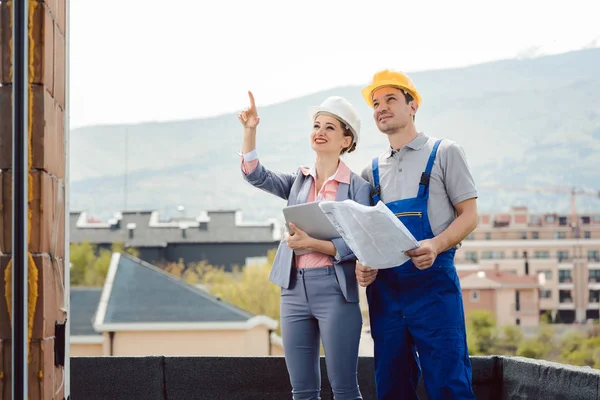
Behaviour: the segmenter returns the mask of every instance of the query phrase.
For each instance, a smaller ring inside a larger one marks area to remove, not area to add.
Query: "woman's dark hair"
[[[340,121],[342,128],[344,131],[344,137],[351,137],[352,139],[352,143],[349,148],[342,149],[342,150],[340,154],[341,155],[345,153],[349,153],[353,152],[356,148],[356,143],[354,140],[354,135],[350,129],[350,128],[346,126],[346,124]]]

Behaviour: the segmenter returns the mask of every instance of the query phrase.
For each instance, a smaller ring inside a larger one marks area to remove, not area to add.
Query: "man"
[[[474,399],[471,380],[471,366],[467,348],[461,288],[454,264],[455,249],[464,238],[475,229],[478,219],[476,202],[477,193],[464,152],[458,144],[448,140],[436,140],[416,131],[414,120],[422,99],[407,74],[391,70],[384,70],[375,74],[372,83],[362,90],[363,97],[372,108],[378,129],[388,137],[390,147],[363,171],[362,176],[371,183],[373,202],[383,201],[406,226],[420,243],[420,247],[405,253],[411,258],[405,264],[390,269],[376,270],[357,264],[356,273],[360,285],[367,287],[372,338],[375,346],[375,365],[376,385],[379,399],[406,399],[417,398],[416,391],[421,370],[429,399]]]

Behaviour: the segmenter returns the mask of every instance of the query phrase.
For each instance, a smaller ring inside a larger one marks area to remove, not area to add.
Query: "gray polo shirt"
[[[456,214],[453,206],[465,200],[472,198],[477,198],[477,192],[471,172],[464,151],[460,145],[455,142],[445,139],[440,143],[432,170],[429,187],[428,214],[433,233],[437,236],[447,228],[455,218]],[[396,201],[417,196],[421,175],[425,170],[429,156],[437,139],[429,137],[420,132],[415,139],[397,151],[390,148],[379,156],[379,169],[381,192],[380,199],[385,203]],[[361,176],[373,185],[372,167],[370,162],[363,170]]]

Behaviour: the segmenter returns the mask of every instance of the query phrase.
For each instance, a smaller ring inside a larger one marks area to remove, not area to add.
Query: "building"
[[[75,356],[137,356],[160,355],[183,356],[265,356],[282,354],[281,342],[273,333],[279,323],[268,317],[252,315],[145,262],[125,254],[114,253],[103,288],[71,288],[70,303],[72,317],[70,335],[70,355]]]
[[[86,241],[97,246],[110,249],[112,243],[124,243],[126,247],[136,248],[139,252],[139,257],[145,261],[155,265],[167,262],[176,262],[182,259],[187,263],[192,262],[207,261],[210,265],[223,266],[229,271],[234,265],[243,266],[247,257],[265,257],[269,250],[277,248],[282,235],[282,231],[277,221],[273,219],[263,223],[248,223],[243,221],[241,211],[209,211],[195,218],[185,218],[161,220],[158,211],[128,211],[118,213],[108,221],[96,221],[85,212],[72,212],[70,216],[70,243],[81,243]]]
[[[539,291],[540,313],[550,312],[555,321],[564,323],[583,322],[589,319],[599,319],[600,301],[600,213],[572,216],[552,213],[544,214],[531,214],[526,207],[513,207],[509,213],[481,214],[479,224],[475,231],[463,242],[456,255],[456,264],[459,271],[471,270],[492,271],[497,264],[500,271],[516,275],[545,276]]]
[[[503,272],[497,268],[491,271],[460,271],[459,275],[462,291],[463,302],[466,316],[473,310],[483,310],[491,312],[495,317],[497,326],[515,325],[530,326],[538,326],[540,321],[539,292],[540,285],[539,278],[535,276],[519,275]]]

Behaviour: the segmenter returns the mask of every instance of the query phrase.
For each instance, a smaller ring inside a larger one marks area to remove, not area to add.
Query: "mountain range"
[[[600,189],[600,49],[587,49],[568,53],[529,59],[512,59],[452,69],[410,73],[424,99],[416,118],[417,129],[431,136],[448,138],[457,142],[464,148],[480,191],[479,208],[483,211],[504,211],[515,205],[525,205],[535,212],[570,212],[569,188]],[[280,218],[285,201],[253,188],[243,180],[239,167],[242,130],[235,113],[203,119],[129,125],[106,125],[77,128],[70,132],[71,209],[88,211],[101,218],[126,209],[152,209],[171,216],[178,215],[177,206],[184,206],[186,215],[197,215],[204,210],[225,209],[241,209],[246,220],[260,221],[269,218]],[[387,139],[376,128],[371,111],[360,96],[361,86],[346,86],[311,94],[281,103],[259,108],[261,122],[258,128],[257,146],[262,164],[272,169],[292,172],[300,165],[311,165],[315,157],[309,145],[310,124],[306,108],[321,103],[327,96],[338,95],[346,98],[359,109],[363,127],[357,151],[344,157],[349,166],[358,172],[387,147]],[[600,198],[578,195],[577,206],[579,211],[600,211]],[[559,193],[512,189],[523,185],[564,190]]]

